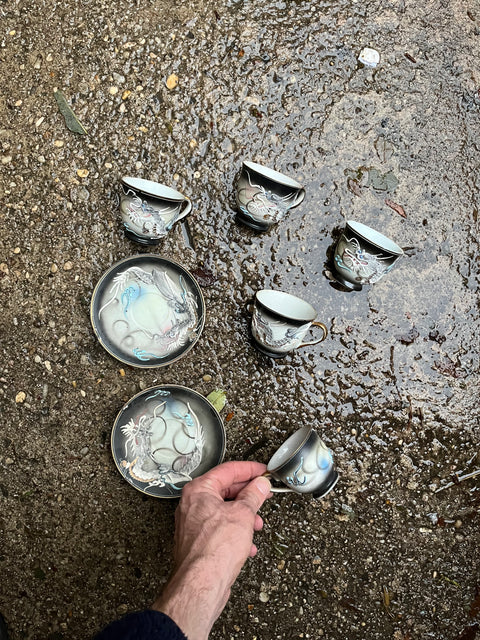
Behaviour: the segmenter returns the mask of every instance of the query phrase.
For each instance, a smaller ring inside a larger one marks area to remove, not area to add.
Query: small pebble
[[[78,169],[77,171],[77,175],[81,178],[86,178],[89,174],[89,170],[87,169]]]
[[[166,81],[166,85],[169,90],[171,90],[175,88],[178,84],[179,79],[177,75],[176,74],[171,74],[167,79]]]
[[[72,269],[73,267],[73,263],[70,261],[68,261],[64,264],[63,269],[66,271],[68,271]]]
[[[207,374],[205,375],[204,375],[202,379],[203,379],[204,382],[210,382],[212,380],[212,376],[208,374]]]
[[[50,372],[52,371],[52,369],[50,361],[46,360],[44,363],[45,368]]]
[[[118,87],[114,86],[111,86],[109,90],[110,95],[115,95],[117,94],[119,90]]]
[[[2,156],[1,161],[1,163],[5,165],[10,163],[12,160],[12,156],[10,155],[6,155],[8,156]]]
[[[15,247],[13,251],[14,254],[19,254],[21,251],[22,250],[18,247]]]
[[[265,603],[269,601],[269,595],[265,592],[260,592],[259,598],[261,602]]]
[[[122,604],[117,607],[117,613],[120,617],[121,616],[126,614],[128,610],[128,606],[126,604]]]
[[[53,263],[50,268],[51,273],[56,273],[58,270],[58,266],[54,263]]]
[[[367,47],[365,47],[361,52],[358,58],[359,61],[366,66],[371,67],[376,67],[380,61],[380,54],[374,49]]]
[[[64,146],[64,141],[62,140],[55,140],[53,144],[54,144],[55,147],[60,148]]]
[[[8,457],[7,457],[5,461],[5,462],[7,465],[11,465],[14,464],[14,460],[12,458]]]
[[[459,529],[462,526],[462,522],[459,518],[458,520],[456,520],[454,524],[455,528]]]
[[[16,403],[22,403],[25,401],[26,397],[26,393],[22,391],[21,391],[19,392],[18,392],[15,398]]]

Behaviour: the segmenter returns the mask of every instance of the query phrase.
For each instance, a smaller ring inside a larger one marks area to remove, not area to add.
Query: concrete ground
[[[298,425],[314,425],[333,452],[341,482],[324,501],[294,495],[274,496],[262,510],[266,528],[256,536],[259,556],[246,565],[210,638],[372,640],[473,640],[480,623],[480,476],[457,480],[479,469],[479,222],[480,7],[467,0],[335,0],[192,1],[182,5],[161,0],[63,0],[9,0],[1,4],[0,185],[0,284],[3,320],[0,341],[0,606],[14,639],[57,640],[87,638],[113,618],[150,604],[171,568],[174,501],[147,497],[125,482],[114,465],[108,438],[119,408],[139,390],[160,383],[182,384],[206,395],[217,387],[226,391],[227,459],[255,458],[264,462]],[[144,251],[173,258],[197,275],[207,304],[206,323],[201,339],[185,357],[165,368],[141,369],[123,365],[102,348],[91,329],[89,307],[95,283],[114,261]],[[259,354],[249,341],[249,301],[260,288],[278,288],[311,301],[330,330],[327,341],[276,361]],[[178,225],[158,247],[143,249],[123,237],[118,210],[119,179],[126,174],[152,179],[183,191],[195,203],[187,226]],[[350,294],[331,285],[328,258],[346,218],[362,221],[396,240],[407,254],[381,282]],[[235,223],[234,185],[243,159],[259,161],[301,181],[308,192],[304,202],[268,233],[256,233]],[[52,94],[60,88],[89,135],[69,132]],[[366,45],[381,53],[377,68],[366,68],[356,59]],[[179,84],[170,90],[165,83],[175,73]]]

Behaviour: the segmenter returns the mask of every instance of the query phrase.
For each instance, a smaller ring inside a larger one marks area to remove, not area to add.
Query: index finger
[[[197,487],[201,482],[205,489],[209,489],[218,494],[223,498],[235,497],[239,490],[252,479],[262,475],[266,469],[266,464],[253,461],[230,461],[217,466],[212,469],[197,479]]]

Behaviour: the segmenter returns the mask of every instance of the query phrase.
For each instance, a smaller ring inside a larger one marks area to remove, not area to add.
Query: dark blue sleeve
[[[173,620],[163,613],[153,610],[144,610],[146,611],[137,612],[130,614],[112,623],[100,632],[93,640],[187,640],[187,638]]]

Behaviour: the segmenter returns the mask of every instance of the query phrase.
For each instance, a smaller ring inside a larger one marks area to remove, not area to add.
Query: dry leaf
[[[358,181],[350,177],[347,180],[347,188],[355,195],[360,197],[362,194],[362,189]]]
[[[171,90],[175,88],[178,84],[179,79],[177,75],[176,74],[172,74],[167,78],[166,83],[167,88]]]
[[[86,134],[87,132],[83,125],[80,122],[71,108],[68,104],[65,97],[61,91],[55,89],[54,96],[60,111],[64,117],[67,126],[69,130],[75,133],[82,134]]]
[[[226,392],[220,389],[216,389],[210,393],[207,397],[207,399],[213,406],[219,414],[225,406],[227,400],[226,397]]]
[[[392,157],[394,150],[392,143],[385,139],[384,136],[379,136],[374,144],[377,154],[379,158],[382,162],[386,162]]]
[[[402,217],[406,219],[407,216],[403,207],[400,205],[389,199],[385,199],[385,204],[391,208]]]

